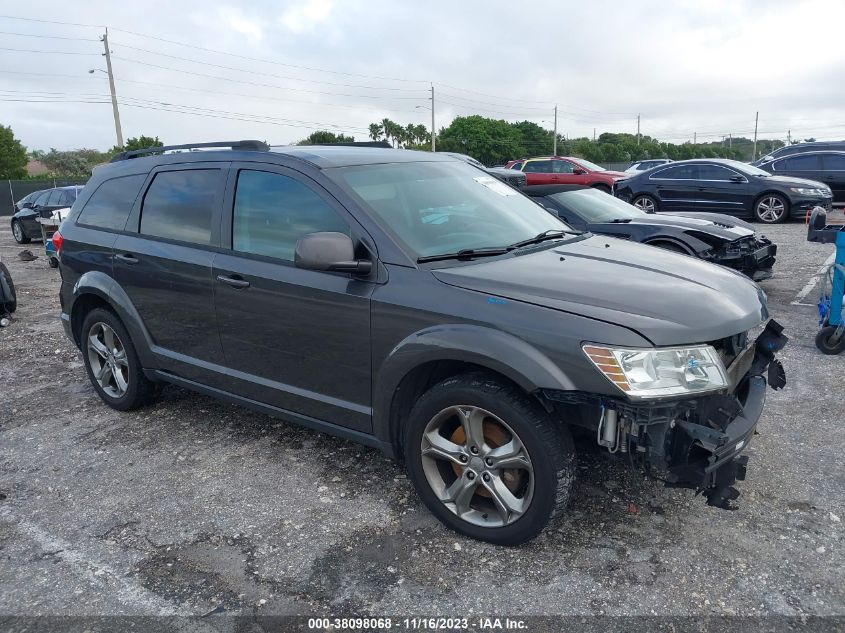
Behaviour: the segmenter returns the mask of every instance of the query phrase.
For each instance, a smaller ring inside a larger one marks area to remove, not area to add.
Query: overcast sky
[[[753,136],[755,111],[760,110],[760,137],[785,139],[790,128],[794,138],[845,139],[845,48],[840,40],[845,8],[842,0],[692,1],[597,1],[501,2],[362,0],[220,1],[216,0],[0,2],[0,117],[30,149],[108,148],[116,143],[106,73],[87,71],[106,68],[99,37],[108,25],[124,136],[153,135],[170,144],[253,137],[279,144],[298,141],[317,128],[341,131],[366,141],[368,123],[388,117],[398,122],[430,124],[428,89],[433,82],[438,129],[458,115],[479,114],[513,121],[529,119],[551,129],[555,102],[559,108],[558,131],[570,137],[609,131],[636,132],[636,115],[642,114],[641,132],[672,142],[721,139],[723,134]],[[69,25],[14,19],[10,16],[77,24]]]

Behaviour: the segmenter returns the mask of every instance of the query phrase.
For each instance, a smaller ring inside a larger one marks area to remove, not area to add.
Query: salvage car
[[[665,212],[688,211],[713,212],[751,218],[767,224],[782,222],[791,217],[803,217],[817,206],[830,210],[832,202],[832,192],[828,186],[815,181],[773,175],[761,169],[738,161],[722,159],[696,159],[675,162],[663,168],[653,169],[617,182],[615,190],[616,196],[648,212]]]
[[[767,384],[780,389],[786,378],[775,356],[787,341],[778,324],[770,320],[765,296],[756,284],[733,270],[668,251],[575,230],[519,192],[458,159],[434,153],[360,147],[296,146],[273,149],[256,140],[128,151],[97,169],[53,241],[61,261],[60,315],[66,333],[79,349],[93,389],[108,406],[125,412],[154,400],[161,384],[170,383],[380,449],[403,462],[421,499],[444,524],[465,535],[499,544],[517,544],[536,536],[553,517],[564,513],[577,469],[572,428],[588,429],[598,444],[631,465],[703,492],[711,505],[726,506],[737,494],[734,483],[745,475],[744,455],[764,407]],[[755,343],[748,334],[763,329]]]
[[[648,213],[615,197],[605,195],[591,188],[573,185],[524,186],[521,190],[575,229],[617,237],[662,248],[733,268],[757,281],[771,277],[778,247],[765,237],[757,234],[752,225],[730,216],[702,213],[662,214]]]
[[[82,188],[81,186],[74,185],[51,188],[43,191],[22,209],[14,214],[11,219],[11,225],[13,236],[17,243],[22,244],[28,243],[33,239],[42,239],[41,229],[38,221],[40,217],[49,218],[53,211],[72,206]]]
[[[616,182],[628,175],[623,172],[612,171],[581,158],[552,156],[547,158],[534,158],[511,161],[506,164],[507,169],[519,170],[526,175],[527,185],[562,184],[577,184],[590,186],[607,193],[611,193]]]
[[[464,161],[486,172],[492,176],[518,189],[526,185],[527,182],[525,174],[519,171],[510,169],[503,167],[487,167],[482,163],[476,159],[467,155],[454,152],[444,152],[445,155],[454,157]]]

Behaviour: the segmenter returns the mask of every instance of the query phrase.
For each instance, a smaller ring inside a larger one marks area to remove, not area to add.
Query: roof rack
[[[317,146],[342,146],[359,147],[382,148],[394,149],[393,147],[388,141],[383,140],[379,141],[338,142],[328,143],[317,143],[311,144]]]
[[[152,147],[135,150],[125,151],[115,155],[110,162],[116,162],[150,154],[155,154],[173,150],[192,150],[202,148],[227,148],[233,150],[260,151],[269,151],[269,145],[261,141],[255,140],[241,140],[239,141],[229,141],[176,145]]]

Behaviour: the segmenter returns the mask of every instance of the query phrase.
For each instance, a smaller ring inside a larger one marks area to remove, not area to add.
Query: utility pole
[[[433,82],[431,85],[431,150],[434,154],[435,150],[435,112],[434,89]]]
[[[755,112],[755,128],[754,133],[753,150],[752,161],[757,159],[757,138],[758,128],[759,112]]]
[[[640,114],[638,114],[637,117],[637,144],[639,147],[640,141]]]
[[[594,128],[593,135],[593,142],[597,141],[596,140],[596,128]]]
[[[732,149],[732,133],[729,133],[728,138],[728,148],[731,149]]]
[[[787,145],[791,145],[791,130],[788,130],[787,139]]]
[[[697,132],[694,132],[693,145],[693,147],[695,147],[697,143]]]
[[[554,110],[554,120],[553,143],[553,156],[557,156],[557,127],[558,107],[556,103]]]
[[[111,97],[116,134],[118,147],[123,147],[124,143],[119,113],[114,78],[111,61],[108,40],[108,32],[106,27],[103,37],[101,39],[104,45],[104,54],[106,61]]]

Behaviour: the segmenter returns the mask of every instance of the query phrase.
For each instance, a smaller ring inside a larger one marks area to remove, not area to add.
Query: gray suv
[[[464,161],[439,154],[357,146],[309,146],[274,149],[252,141],[190,147],[207,151],[167,152],[187,146],[128,152],[96,170],[55,239],[60,256],[62,321],[69,336],[81,350],[90,381],[106,405],[126,411],[147,403],[164,383],[171,383],[374,447],[404,462],[421,499],[442,522],[465,535],[500,544],[518,544],[535,536],[567,503],[576,470],[572,432],[584,429],[599,447],[677,484],[702,490],[713,505],[728,505],[746,468],[741,453],[751,439],[765,400],[766,382],[778,389],[786,380],[774,355],[787,341],[768,314],[764,293],[753,282],[731,270],[648,246],[576,231],[517,191]],[[753,343],[747,335],[755,329],[764,331]]]

